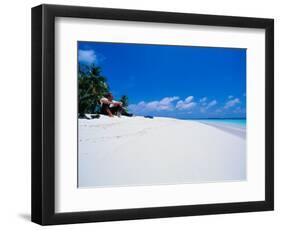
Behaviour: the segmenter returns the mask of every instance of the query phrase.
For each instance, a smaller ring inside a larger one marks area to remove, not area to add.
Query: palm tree
[[[122,96],[121,96],[120,100],[122,103],[124,108],[127,109],[127,108],[129,104],[129,100],[128,96],[124,95]]]
[[[78,91],[79,109],[79,113],[80,115],[84,115],[86,113],[91,113],[96,112],[96,108],[98,103],[100,99],[105,93],[109,92],[109,88],[107,84],[106,83],[106,79],[105,77],[101,75],[101,68],[93,65],[89,67],[90,66],[85,66],[79,65],[78,76]]]

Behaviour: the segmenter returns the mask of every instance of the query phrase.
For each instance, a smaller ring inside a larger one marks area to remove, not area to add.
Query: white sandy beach
[[[89,120],[79,119],[78,154],[78,181],[79,187],[97,187],[120,186],[196,183],[246,180],[246,145],[245,132],[234,127],[223,125],[209,125],[198,121],[186,120],[181,120],[170,118],[158,118],[151,119],[140,117],[132,117],[110,118],[103,115],[101,118]]]

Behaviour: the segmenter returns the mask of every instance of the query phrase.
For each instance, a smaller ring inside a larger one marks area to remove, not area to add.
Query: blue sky
[[[156,45],[92,42],[78,42],[78,62],[88,65],[93,64],[102,67],[102,74],[107,78],[110,89],[116,100],[122,95],[128,95],[130,104],[129,110],[138,115],[166,116],[180,118],[242,118],[246,117],[246,49],[228,48],[217,48],[178,46]]]

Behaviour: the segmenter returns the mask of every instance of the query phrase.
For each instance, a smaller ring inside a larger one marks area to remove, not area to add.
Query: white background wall
[[[279,164],[281,159],[280,155],[281,145],[279,140],[281,136],[281,126],[280,119],[281,115],[280,90],[281,82],[279,77],[280,45],[280,5],[278,0],[251,1],[239,0],[232,1],[220,0],[181,0],[163,1],[141,0],[121,0],[117,1],[111,0],[97,0],[93,1],[77,0],[35,1],[37,0],[21,1],[1,1],[1,8],[0,65],[0,103],[1,107],[0,120],[0,180],[1,184],[0,195],[0,229],[39,229],[39,226],[30,222],[30,188],[31,184],[30,175],[31,171],[30,136],[30,126],[31,122],[30,113],[31,108],[30,99],[30,57],[31,34],[30,25],[31,16],[30,7],[43,3],[77,5],[150,10],[229,15],[275,18],[275,139],[275,162],[276,167],[275,174],[275,212],[269,212],[234,214],[193,217],[169,218],[161,219],[84,224],[68,225],[68,229],[155,229],[219,229],[276,229],[281,220],[281,200],[280,196],[281,184],[280,180],[281,168]],[[62,229],[67,226],[55,226],[54,229]]]

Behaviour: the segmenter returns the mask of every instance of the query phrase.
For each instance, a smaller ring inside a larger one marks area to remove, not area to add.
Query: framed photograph
[[[274,19],[238,17],[86,7],[47,5],[32,7],[32,221],[42,225],[186,216],[273,210],[274,206],[274,42]]]

